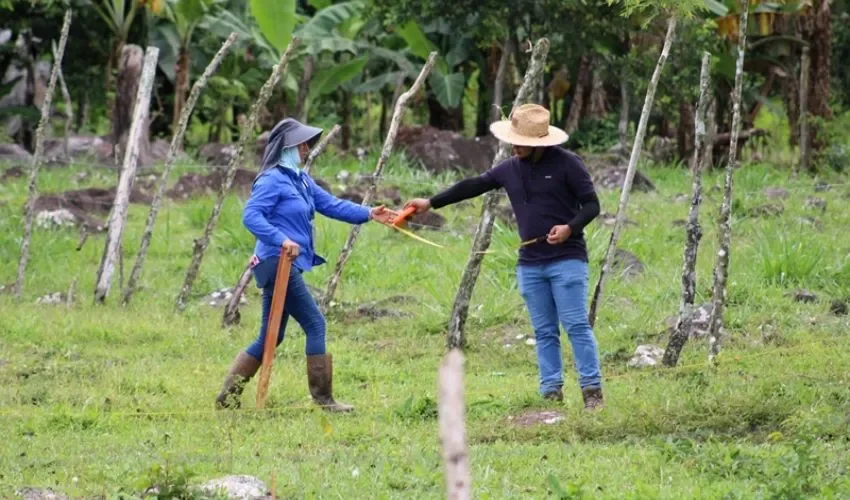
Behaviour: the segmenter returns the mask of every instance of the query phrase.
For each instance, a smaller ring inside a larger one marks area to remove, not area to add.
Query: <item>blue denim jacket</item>
[[[298,244],[301,250],[293,265],[304,273],[326,261],[314,251],[313,219],[316,212],[333,219],[354,224],[362,224],[369,220],[369,208],[349,201],[338,199],[318,186],[309,175],[290,169],[278,167],[261,172],[253,186],[251,196],[244,209],[242,220],[245,227],[256,237],[255,254],[260,261],[279,256],[283,242],[288,239]]]

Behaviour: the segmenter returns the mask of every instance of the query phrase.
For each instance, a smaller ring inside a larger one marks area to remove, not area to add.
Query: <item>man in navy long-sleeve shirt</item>
[[[517,220],[518,230],[523,241],[537,240],[521,248],[517,268],[519,288],[527,307],[535,333],[540,382],[540,392],[546,399],[563,400],[563,371],[559,324],[563,325],[571,343],[586,409],[595,409],[603,406],[600,365],[596,341],[588,320],[586,301],[588,285],[588,256],[582,229],[600,213],[599,202],[589,173],[578,155],[559,147],[568,139],[566,133],[549,125],[549,112],[538,104],[518,107],[510,120],[491,124],[491,131],[501,140],[513,145],[514,156],[479,176],[464,180],[429,199],[413,199],[405,206],[414,206],[419,213],[478,196],[493,189],[505,188]]]

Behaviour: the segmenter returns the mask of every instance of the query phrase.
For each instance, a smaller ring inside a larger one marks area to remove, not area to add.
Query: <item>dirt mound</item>
[[[191,173],[181,176],[175,185],[166,193],[170,199],[184,200],[201,196],[211,196],[217,193],[224,181],[225,173],[222,169],[217,169],[208,174]],[[231,188],[231,192],[235,192],[242,196],[248,196],[257,173],[253,170],[243,169],[237,169]]]
[[[443,227],[446,222],[446,218],[439,214],[433,211],[429,211],[422,214],[417,214],[410,218],[410,228],[414,230],[421,229],[437,230]]]
[[[35,211],[52,211],[62,209],[77,209],[87,213],[108,213],[111,209],[115,198],[116,188],[99,188],[94,187],[77,190],[67,191],[62,193],[41,195],[35,201]],[[130,195],[130,202],[138,204],[150,204],[153,199],[142,191],[135,185]]]
[[[11,179],[19,178],[24,176],[24,172],[23,168],[19,166],[15,166],[8,169],[4,171],[2,175],[0,175],[0,182],[5,182]]]
[[[545,425],[552,425],[564,420],[564,416],[561,412],[549,410],[545,411],[529,410],[515,417],[510,415],[508,419],[520,427],[529,427],[542,424]]]
[[[609,154],[592,154],[582,155],[582,159],[589,171],[593,180],[597,187],[614,190],[618,190],[622,189],[627,170],[627,165],[622,157],[616,154],[607,153]],[[651,180],[639,171],[637,171],[633,180],[632,190],[646,192],[654,191],[655,187]]]
[[[0,144],[0,162],[5,162],[14,164],[29,163],[32,159],[32,155],[18,144]]]
[[[397,207],[401,205],[402,201],[401,193],[398,187],[394,186],[389,186],[385,187],[379,187],[373,205],[380,205],[382,204],[388,207]],[[346,188],[338,197],[355,203],[362,204],[363,200],[368,189],[368,185],[364,182]],[[320,181],[316,180],[317,184]]]
[[[456,132],[440,130],[429,126],[422,127],[404,127],[399,129],[396,141],[398,147],[405,150],[410,158],[418,160],[427,171],[439,173],[449,170],[462,170],[478,172],[483,172],[490,168],[496,151],[498,142],[494,137],[490,136],[467,138]]]

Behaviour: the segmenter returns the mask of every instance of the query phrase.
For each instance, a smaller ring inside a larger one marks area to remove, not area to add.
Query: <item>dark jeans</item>
[[[304,330],[306,337],[305,354],[310,355],[325,354],[326,322],[309,290],[300,270],[293,266],[290,274],[284,306],[284,311],[277,339],[277,346],[282,342],[289,317],[292,316]],[[278,258],[269,258],[258,264],[254,269],[254,273],[258,286],[263,289],[262,323],[258,337],[245,351],[257,360],[262,360],[266,333],[268,326],[272,302]]]

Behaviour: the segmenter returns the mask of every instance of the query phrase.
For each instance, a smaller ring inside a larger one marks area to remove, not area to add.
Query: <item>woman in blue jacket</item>
[[[332,359],[325,346],[326,322],[301,275],[326,261],[314,251],[313,220],[316,212],[333,219],[359,225],[374,219],[385,224],[391,222],[395,214],[382,206],[370,208],[337,198],[322,189],[300,166],[322,134],[321,129],[304,125],[289,117],[278,123],[272,131],[263,158],[261,172],[256,179],[243,213],[243,224],[256,238],[254,275],[258,287],[263,289],[262,324],[257,340],[235,358],[216,401],[218,408],[236,408],[245,385],[256,373],[261,365],[266,331],[269,319],[277,267],[282,250],[293,262],[285,299],[283,316],[277,342],[281,343],[289,316],[296,320],[305,332],[308,387],[314,401],[328,411],[347,412],[353,410],[352,406],[336,402],[332,393]]]

